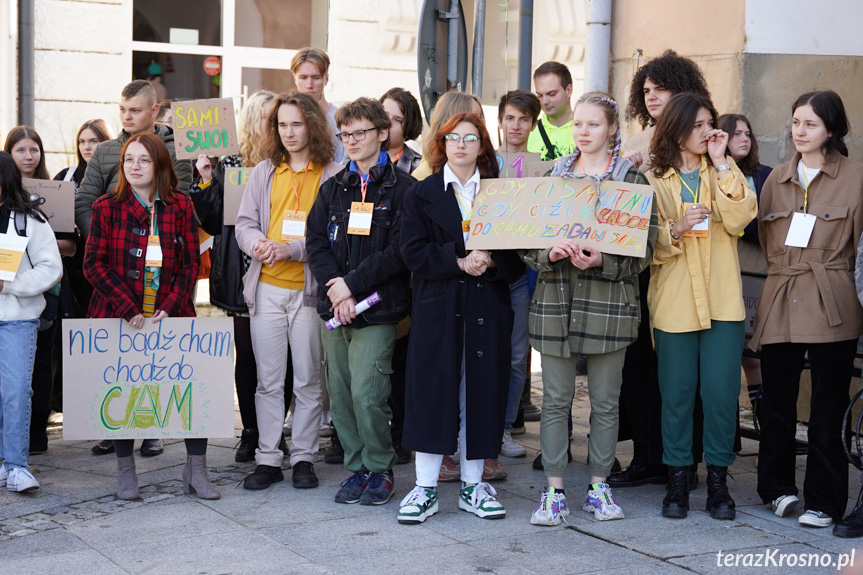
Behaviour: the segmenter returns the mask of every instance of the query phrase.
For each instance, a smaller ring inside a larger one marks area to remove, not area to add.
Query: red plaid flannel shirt
[[[109,193],[93,203],[93,214],[84,259],[84,275],[95,288],[88,311],[88,317],[103,318],[123,318],[127,320],[142,312],[146,247],[150,230],[150,212],[134,198],[130,197],[125,202],[117,203]],[[200,261],[198,234],[191,201],[178,191],[175,203],[169,206],[157,200],[157,222],[163,255],[163,261],[155,310],[163,310],[171,317],[194,317],[195,313],[192,295],[198,272]]]

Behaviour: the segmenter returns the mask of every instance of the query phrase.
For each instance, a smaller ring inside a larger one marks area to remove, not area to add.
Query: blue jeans
[[[15,467],[28,468],[29,436],[32,388],[31,383],[36,347],[37,330],[39,319],[0,322],[0,390],[0,457],[4,462],[7,471]]]
[[[505,420],[505,429],[510,430],[517,416],[524,384],[526,379],[528,356],[530,349],[528,341],[528,320],[531,297],[528,285],[528,279],[526,273],[510,285],[511,304],[514,312],[514,320],[511,341],[512,353],[509,390]]]

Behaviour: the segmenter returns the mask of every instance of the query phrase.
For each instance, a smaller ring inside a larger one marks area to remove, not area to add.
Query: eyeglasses
[[[478,145],[480,140],[479,136],[472,134],[468,134],[462,137],[455,133],[449,133],[444,136],[444,140],[447,145],[456,146],[461,142],[467,147]]]
[[[150,158],[144,157],[136,159],[126,157],[128,158],[124,158],[123,163],[124,167],[131,168],[137,161],[138,167],[146,169],[152,164],[152,160]]]
[[[369,129],[365,129],[357,130],[351,133],[341,132],[337,134],[338,139],[343,143],[348,143],[350,138],[353,137],[356,142],[359,142],[365,140],[367,133],[371,131],[377,130],[377,128],[373,128]]]

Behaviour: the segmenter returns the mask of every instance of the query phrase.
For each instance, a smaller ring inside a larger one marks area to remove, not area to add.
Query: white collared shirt
[[[443,169],[443,175],[445,190],[451,183],[457,196],[457,200],[463,221],[470,221],[472,210],[466,208],[472,208],[473,203],[479,189],[480,181],[480,175],[477,168],[472,176],[463,187],[458,178],[447,163]],[[464,238],[466,244],[469,233],[465,231]]]

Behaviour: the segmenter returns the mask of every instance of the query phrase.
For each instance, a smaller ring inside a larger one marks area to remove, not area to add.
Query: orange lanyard
[[[583,174],[588,175],[581,161],[581,157],[579,156],[578,160],[578,164]],[[609,166],[611,162],[612,157],[610,156],[609,155],[608,161],[605,167],[602,172],[603,174],[607,171]]]
[[[311,161],[309,160],[304,170],[304,173],[299,189],[297,188],[296,183],[296,173],[290,165],[289,166],[292,176],[292,189],[294,193],[296,200],[296,207],[295,212],[299,212],[300,202],[299,191],[303,189],[306,177],[308,173]]]
[[[803,213],[807,215],[808,203],[808,190],[809,184],[805,169],[805,167],[802,171],[803,176],[805,185],[804,190],[804,202]]]
[[[154,203],[150,210],[151,220],[151,236],[155,236],[156,235],[155,230],[155,222],[157,215],[155,207],[155,203]]]
[[[364,177],[360,173],[361,181],[361,193],[362,199],[361,203],[365,203],[366,192],[370,178],[369,174]]]
[[[404,152],[404,146],[401,151],[392,159],[392,163],[396,163],[402,156]]]

